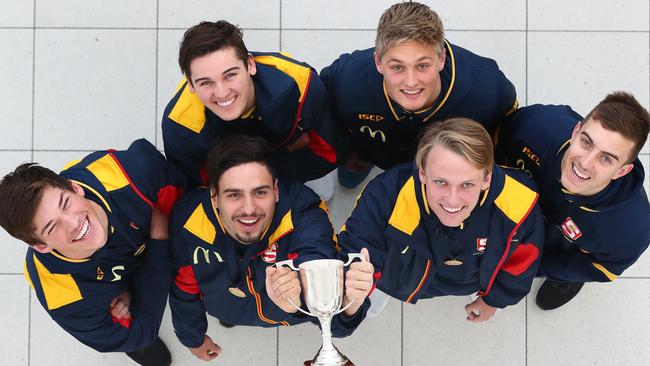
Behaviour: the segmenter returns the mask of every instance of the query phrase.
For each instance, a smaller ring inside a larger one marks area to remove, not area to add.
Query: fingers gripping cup
[[[352,299],[346,307],[341,308],[343,299],[344,281],[343,267],[348,265],[356,258],[365,260],[363,255],[359,253],[350,253],[347,263],[336,259],[321,259],[304,262],[297,269],[293,264],[293,260],[287,260],[276,263],[277,267],[286,266],[294,270],[300,271],[304,300],[309,311],[305,311],[289,300],[296,309],[308,315],[317,317],[321,325],[323,342],[320,350],[311,362],[306,364],[314,366],[340,366],[349,365],[350,361],[336,349],[332,343],[331,336],[331,320],[337,314],[343,311],[356,301],[360,301],[364,299]]]

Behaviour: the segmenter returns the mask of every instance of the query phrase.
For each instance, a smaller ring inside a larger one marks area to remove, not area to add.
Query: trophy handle
[[[279,268],[283,266],[289,267],[291,269],[295,271],[299,271],[299,268],[295,267],[292,259],[282,261],[278,262],[275,263],[276,268]],[[287,301],[295,308],[299,311],[309,316],[317,317],[316,315],[312,314],[309,312],[304,310],[295,304],[291,299],[287,298]]]
[[[366,261],[366,257],[363,254],[359,253],[348,253],[348,259],[344,264],[344,266],[348,266],[355,259],[359,259],[363,262],[364,261]],[[344,311],[349,307],[356,301],[359,299],[352,299],[346,306],[338,310],[335,314],[338,314]]]

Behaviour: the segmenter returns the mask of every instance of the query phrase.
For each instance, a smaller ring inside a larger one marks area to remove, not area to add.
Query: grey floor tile
[[[617,90],[631,91],[641,102],[649,100],[648,78],[649,68],[649,51],[650,43],[649,34],[623,33],[569,33],[565,32],[551,33],[529,33],[528,56],[528,104],[540,103],[547,104],[567,104],[583,115],[587,113],[610,92]]]
[[[446,33],[447,39],[452,43],[467,49],[474,53],[486,57],[494,59],[498,64],[500,69],[515,86],[519,103],[521,106],[526,105],[526,37],[523,31],[510,32],[450,31]]]
[[[607,0],[594,0],[587,3],[580,1],[544,0],[528,0],[529,20],[529,30],[608,30],[618,31],[623,30],[648,31],[650,22],[649,11],[649,2],[645,0],[611,1]],[[549,9],[562,9],[562,11],[549,11]]]
[[[159,0],[159,27],[164,28],[187,28],[202,21],[216,21],[222,19],[245,28],[269,28],[278,29],[280,25],[280,0],[254,0],[239,4],[235,4],[227,0],[193,0],[189,1],[175,0]]]
[[[545,312],[537,308],[533,302],[528,303],[528,366],[563,365],[620,365],[641,366],[650,364],[650,350],[647,346],[650,341],[650,314],[647,310],[647,305],[650,300],[650,279],[621,279],[608,284],[592,283],[586,285],[575,299],[557,310]]]
[[[28,29],[0,29],[0,77],[3,81],[0,87],[0,110],[4,111],[0,120],[0,149],[31,149],[32,117],[32,107],[33,41],[33,31]]]
[[[309,11],[305,11],[304,3],[299,0],[282,0],[282,24],[283,28],[292,29],[364,29],[368,30],[377,28],[378,21],[382,13],[395,2],[391,0],[381,0],[377,1],[369,0],[350,1],[340,0],[314,0],[310,1]]]
[[[41,27],[88,27],[92,28],[103,27],[156,28],[156,0],[142,0],[134,2],[126,0],[116,0],[108,2],[100,0],[51,0],[47,1],[36,1],[36,26]]]
[[[498,0],[494,1],[468,0],[463,0],[459,1],[423,1],[439,14],[443,21],[445,29],[454,30],[459,29],[482,30],[525,30],[526,12],[525,1]]]
[[[403,343],[404,365],[429,365],[433,362],[444,365],[525,365],[526,319],[525,299],[516,305],[506,308],[485,323],[471,323],[467,321],[464,306],[470,302],[468,295],[459,297],[445,297],[420,301],[415,305],[404,304],[404,339]]]
[[[349,53],[359,49],[366,49],[374,46],[375,32],[366,30],[356,31],[330,30],[309,31],[299,30],[286,30],[282,32],[282,48],[288,52],[293,54],[296,58],[308,63],[319,72],[323,67],[328,66],[343,53]]]
[[[391,300],[383,311],[378,317],[371,319],[366,319],[352,335],[344,338],[336,338],[332,341],[338,349],[353,362],[358,366],[369,365],[383,366],[399,365],[401,356],[400,345],[398,341],[400,336],[401,322],[400,302]],[[314,357],[322,344],[322,340],[319,328],[311,324],[302,324],[297,326],[280,329],[279,340],[279,365],[300,365],[304,361]]]
[[[0,27],[33,27],[34,23],[34,1],[10,0],[0,0]]]
[[[97,149],[109,146],[122,149],[135,138],[144,137],[153,141],[156,120],[154,99],[155,87],[155,30],[38,30],[36,36],[35,131],[34,147],[38,149]]]
[[[622,275],[622,277],[641,277],[650,278],[650,250],[646,250],[633,265],[628,268]]]
[[[371,180],[384,170],[375,167],[364,181],[358,186],[353,189],[348,189],[340,186],[336,180],[334,197],[326,203],[329,210],[330,220],[332,221],[335,232],[339,232],[342,226],[350,215],[356,203],[357,198],[362,190],[367,184]]]
[[[22,275],[0,275],[0,286],[5,294],[10,294],[11,301],[2,301],[0,304],[0,311],[3,315],[2,326],[2,331],[0,334],[0,347],[1,361],[3,365],[20,366],[28,366],[29,320],[29,287],[26,281]]]

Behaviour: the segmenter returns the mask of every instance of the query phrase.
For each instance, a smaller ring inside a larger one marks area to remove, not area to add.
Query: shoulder
[[[493,187],[498,190],[495,194],[494,199],[494,205],[510,220],[515,223],[523,221],[530,213],[537,202],[538,198],[535,182],[523,171],[518,169],[495,167],[493,170],[493,180],[490,190]]]

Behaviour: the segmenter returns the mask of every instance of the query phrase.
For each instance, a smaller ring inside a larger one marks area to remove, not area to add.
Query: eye
[[[230,80],[232,79],[237,75],[234,73],[229,73],[224,76],[225,81],[226,80]]]
[[[612,161],[609,156],[605,155],[603,155],[602,157],[601,155],[601,160],[604,164],[609,165],[613,162]]]
[[[235,199],[239,197],[240,195],[239,193],[233,192],[227,195],[228,198]]]
[[[419,70],[425,70],[429,68],[431,66],[428,64],[421,64],[417,65],[417,67]]]
[[[433,183],[439,186],[445,186],[446,184],[447,183],[443,180],[437,179],[433,181]]]
[[[212,81],[206,81],[208,80],[204,81],[203,81],[199,83],[199,86],[208,86],[212,84]]]
[[[56,224],[56,223],[52,225],[48,231],[47,230],[46,236],[50,237],[51,235],[54,231],[57,225]]]
[[[256,196],[261,197],[263,197],[267,195],[269,193],[265,190],[260,190],[262,191],[256,191]]]
[[[403,66],[399,65],[394,65],[389,68],[392,70],[398,72],[403,70]]]
[[[591,141],[585,138],[581,138],[581,144],[585,147],[590,147],[591,145]]]
[[[63,207],[63,211],[66,211],[69,207],[70,197],[68,196],[65,201]]]
[[[475,186],[473,185],[475,184],[468,182],[466,182],[462,184],[462,187],[465,189],[469,189]]]

